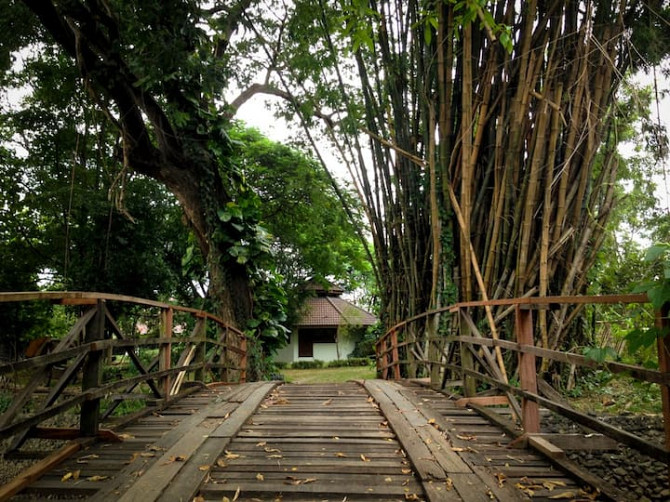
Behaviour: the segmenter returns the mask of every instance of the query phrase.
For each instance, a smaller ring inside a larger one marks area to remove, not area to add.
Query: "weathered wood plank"
[[[366,381],[364,385],[372,397],[376,400],[403,447],[408,457],[422,480],[445,480],[446,476],[444,470],[432,460],[432,455],[429,449],[423,442],[405,416],[401,414],[393,401],[382,389],[385,383],[377,380],[372,382]]]
[[[451,446],[434,426],[440,417],[423,403],[410,400],[398,385],[385,381],[383,390],[395,403],[399,411],[410,423],[415,429],[417,433],[446,473],[469,473],[473,472],[452,449]]]
[[[163,453],[174,445],[190,431],[194,430],[197,426],[207,419],[209,415],[217,410],[226,413],[230,413],[237,407],[237,403],[228,403],[216,392],[211,392],[209,400],[210,404],[201,410],[185,416],[178,425],[151,444],[152,450],[156,452],[156,457],[141,457],[141,465],[133,462],[126,465],[119,471],[114,480],[105,487],[96,495],[96,499],[105,502],[116,502],[120,494],[131,486],[137,479],[137,474],[142,471],[146,476],[146,470],[163,456]],[[118,446],[118,458],[129,459],[136,453],[145,451],[147,441],[135,441],[133,445],[129,440],[125,440],[123,444]],[[104,456],[114,458],[114,450],[107,449]],[[120,451],[123,447],[124,451]]]
[[[238,408],[202,442],[203,446],[191,457],[187,460],[186,465],[170,478],[170,483],[157,498],[151,500],[170,502],[180,500],[192,500],[197,493],[200,485],[207,475],[209,469],[204,469],[203,466],[212,466],[218,457],[228,445],[231,439],[258,408],[265,397],[276,385],[276,383],[264,383],[253,387],[256,388]]]

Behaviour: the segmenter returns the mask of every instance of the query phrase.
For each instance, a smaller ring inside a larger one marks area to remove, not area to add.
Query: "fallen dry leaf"
[[[401,469],[402,474],[411,474],[412,472],[412,470],[407,468],[402,468],[404,469]]]
[[[135,437],[135,436],[132,435],[127,433],[122,433],[117,435],[117,437],[121,438],[123,440],[127,439],[131,439]]]
[[[192,502],[205,502],[205,500],[203,496],[196,496],[193,500]]]
[[[144,458],[152,458],[156,456],[156,454],[152,452],[143,452],[139,455]]]
[[[331,403],[332,405],[333,399],[331,398],[327,400],[322,403],[323,406],[329,406]]]
[[[206,464],[202,464],[204,465],[200,465],[198,468],[199,471],[206,471],[210,470],[211,466]]]
[[[266,441],[264,441],[257,443],[256,446],[259,447],[264,447],[268,444],[267,443]]]
[[[131,455],[130,459],[123,463],[126,465],[132,464],[139,456],[139,452],[135,452]]]
[[[473,435],[457,435],[456,437],[459,439],[469,441],[478,439]]]
[[[453,481],[451,478],[447,478],[445,482],[447,491],[449,491],[453,489],[454,485],[453,486]]]
[[[428,424],[430,425],[434,425],[436,422],[437,421],[433,418],[432,418],[428,420]]]
[[[96,475],[86,478],[87,482],[88,481],[96,482],[105,480],[109,478],[109,476]]]
[[[83,456],[78,458],[76,462],[80,464],[85,464],[89,462],[87,461],[91,459],[95,459],[99,458],[99,456],[95,454],[91,454],[89,455]]]
[[[294,485],[300,485],[312,483],[317,481],[317,478],[307,478],[303,479],[293,476],[286,476],[286,480],[283,484]]]
[[[348,456],[344,453],[342,452],[338,452],[334,455],[339,458],[344,458]]]
[[[225,453],[225,458],[229,460],[240,458],[240,456],[239,454],[235,454],[231,452],[226,450],[224,453]]]
[[[273,455],[269,455],[265,458],[272,459],[278,459],[283,458],[283,455],[279,454],[271,454]]]
[[[495,473],[495,476],[498,482],[498,486],[501,487],[503,486],[504,481],[506,481],[506,476],[502,473]]]
[[[366,457],[365,455],[361,454],[360,457],[363,462],[370,462],[370,458]]]
[[[415,501],[420,500],[417,494],[411,494],[407,493],[406,495],[405,493],[405,500],[411,501]]]
[[[546,488],[551,492],[552,491],[557,487],[565,487],[566,485],[564,482],[560,481],[552,481],[546,480],[542,482],[542,485]]]
[[[218,458],[216,462],[216,464],[218,467],[225,468],[226,466],[226,464],[223,458]]]
[[[184,462],[186,459],[186,457],[181,455],[174,455],[169,457],[168,461],[165,462],[160,465],[166,465],[177,462]]]
[[[548,497],[551,499],[574,499],[577,497],[577,493],[573,491],[567,491]]]
[[[264,476],[260,473],[259,472],[256,476],[256,479],[259,481],[264,481]]]
[[[264,448],[264,451],[267,453],[281,453],[281,450],[276,448]]]

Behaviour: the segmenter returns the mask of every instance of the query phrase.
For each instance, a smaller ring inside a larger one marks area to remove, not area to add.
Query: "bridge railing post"
[[[391,356],[393,368],[393,374],[395,380],[400,380],[401,376],[400,367],[400,362],[398,344],[398,335],[395,329],[391,333],[390,337],[391,345]]]
[[[537,382],[536,358],[534,354],[523,352],[523,346],[534,346],[532,311],[517,305],[515,308],[515,331],[517,342],[520,346],[519,359],[519,373],[521,389],[534,394],[538,393]],[[522,422],[525,433],[536,433],[540,432],[540,428],[539,407],[537,403],[524,397],[522,400]]]
[[[173,327],[174,312],[172,308],[161,309],[160,322],[161,337],[163,338],[172,339]],[[159,371],[169,370],[171,367],[171,359],[172,345],[170,341],[166,343],[162,343],[159,347]],[[159,388],[162,393],[164,398],[169,398],[171,386],[171,379],[169,375],[167,375],[159,379]]]
[[[196,337],[201,337],[204,341],[195,341],[195,352],[194,357],[193,364],[197,365],[200,364],[204,364],[206,359],[207,341],[207,333],[206,324],[205,322],[203,329],[199,331],[196,335]],[[206,372],[206,367],[201,368],[196,370],[193,376],[194,380],[198,381],[205,382]]]
[[[241,335],[240,348],[242,352],[240,359],[239,383],[246,383],[246,374],[248,357],[247,356],[247,339],[245,335]]]
[[[666,303],[656,314],[656,327],[660,330],[661,335],[657,337],[658,360],[659,364],[659,372],[665,375],[670,374],[670,334],[667,333],[670,329],[670,320],[668,317],[670,314],[670,304]],[[670,385],[660,384],[665,437],[665,449],[670,451]],[[670,463],[668,466],[668,476],[670,481]]]
[[[464,370],[474,370],[474,358],[470,348],[470,344],[466,342],[459,342],[461,365]],[[477,380],[471,375],[464,372],[462,373],[463,385],[463,389],[465,397],[471,397],[476,395]],[[459,308],[459,321],[458,323],[460,336],[468,337],[472,334],[468,323],[463,321],[463,317],[468,314],[461,308]]]
[[[101,385],[103,350],[90,350],[83,367],[82,386],[82,394]],[[82,403],[80,413],[80,432],[82,436],[93,436],[97,435],[99,428],[100,402],[99,396],[98,398],[87,400]],[[105,307],[104,300],[97,300],[96,312],[93,318],[85,328],[84,343],[90,343],[104,339],[105,313]]]
[[[386,336],[383,336],[379,341],[377,347],[377,370],[379,375],[381,379],[386,380],[388,377],[388,364],[387,345]]]

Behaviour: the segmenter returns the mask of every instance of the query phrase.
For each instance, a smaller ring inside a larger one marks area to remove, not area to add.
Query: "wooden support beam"
[[[456,406],[463,408],[471,404],[476,404],[480,406],[490,406],[505,405],[509,405],[509,400],[507,396],[476,396],[472,397],[467,397],[459,399],[455,401]]]
[[[396,380],[400,380],[401,376],[400,371],[400,365],[396,363],[399,361],[398,340],[398,335],[396,330],[393,330],[391,334],[391,350],[393,369],[393,378]]]
[[[657,337],[657,342],[659,366],[659,371],[666,376],[670,374],[670,336],[668,332],[670,329],[670,319],[667,318],[670,313],[670,304],[666,303],[661,310],[656,315],[656,326],[661,330],[662,336]],[[663,415],[664,420],[665,444],[664,444],[666,451],[670,451],[670,386],[666,384],[660,384]],[[670,462],[668,465],[668,476],[670,481]]]
[[[532,353],[519,353],[519,375],[522,390],[536,394],[538,393],[537,386],[537,375],[535,357]],[[517,306],[515,313],[515,330],[517,341],[520,345],[534,346],[532,310],[524,310]],[[540,424],[539,407],[537,402],[524,398],[522,400],[522,421],[524,429],[526,433],[535,433],[540,432]]]
[[[570,434],[548,433],[542,433],[538,434],[531,434],[527,436],[540,437],[550,442],[562,450],[584,451],[593,450],[615,450],[619,447],[617,441],[605,435],[596,433],[584,434]]]
[[[102,366],[102,360],[103,352],[100,350],[92,351],[89,352],[83,368],[82,385],[82,393],[85,394],[92,389],[96,389],[101,386]],[[82,403],[80,414],[80,429],[82,436],[96,436],[99,428],[100,408],[100,398],[93,398]],[[98,300],[95,316],[85,329],[85,342],[93,342],[104,339],[105,311],[104,300]]]
[[[71,428],[66,428],[50,427],[46,428],[40,427],[36,427],[31,431],[30,436],[35,438],[55,440],[74,440],[80,438],[81,436],[79,429]],[[123,441],[123,439],[110,429],[99,429],[95,437],[98,441],[118,443]]]
[[[561,458],[565,458],[565,452],[560,448],[549,441],[545,438],[540,435],[528,434],[527,439],[528,445],[535,449],[539,451],[549,458],[554,459]]]
[[[173,324],[174,312],[172,308],[165,309],[162,309],[160,318],[161,322],[161,336],[170,339],[173,333]],[[171,365],[171,354],[172,344],[170,343],[160,345],[159,350],[159,371],[170,369]],[[170,395],[171,381],[170,375],[166,375],[160,379],[158,386],[160,390],[161,395],[166,398]]]
[[[474,357],[470,349],[470,344],[459,342],[460,350],[461,365],[463,369],[474,371]],[[466,397],[472,397],[476,395],[477,380],[470,374],[464,372],[463,377],[464,385],[463,392]],[[465,336],[470,336],[471,332],[471,325],[465,321],[463,314],[467,314],[467,313],[459,311],[459,325],[461,334]]]

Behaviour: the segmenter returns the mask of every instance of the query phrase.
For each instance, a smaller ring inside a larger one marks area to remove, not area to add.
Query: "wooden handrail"
[[[94,437],[99,429],[99,422],[110,414],[120,402],[126,399],[140,400],[144,402],[169,401],[182,397],[181,387],[187,373],[202,380],[207,372],[220,369],[227,378],[229,373],[242,383],[246,378],[246,335],[213,314],[197,309],[129,296],[86,292],[2,292],[0,296],[0,303],[46,301],[59,304],[84,307],[82,313],[64,338],[60,339],[54,352],[0,365],[0,375],[21,374],[21,382],[27,382],[20,392],[14,394],[10,408],[0,416],[0,438],[15,436],[9,450],[20,448],[32,429],[47,419],[77,407],[81,407],[79,419],[81,434]],[[106,305],[113,302],[127,303],[149,309],[158,309],[162,323],[159,337],[140,339],[133,333],[126,336]],[[100,377],[106,354],[115,349],[127,355],[131,364],[139,374],[129,377],[103,381]],[[174,316],[177,312],[195,318],[197,329],[188,336],[176,336],[174,332]],[[174,367],[171,356],[173,348],[193,351],[194,346],[199,356]],[[160,357],[150,364],[141,361],[136,352],[138,347],[157,347]],[[46,381],[51,387],[45,400],[33,401],[33,396]],[[205,326],[208,320],[215,324],[220,338],[208,338]],[[67,367],[55,384],[50,384],[52,371],[58,365]],[[72,384],[78,372],[82,373],[81,391],[73,395]],[[105,411],[101,410],[102,399],[112,395],[111,406]],[[149,386],[150,395],[137,390],[142,382]],[[28,410],[24,409],[29,402],[35,402]],[[61,397],[67,389],[68,398]],[[113,394],[120,387],[122,392]]]
[[[532,433],[539,430],[539,405],[545,406],[585,426],[601,431],[634,448],[641,448],[655,458],[666,462],[670,462],[670,336],[659,338],[659,371],[613,361],[598,362],[585,356],[534,346],[532,310],[567,304],[576,305],[650,303],[646,294],[627,294],[620,295],[531,297],[463,302],[418,314],[391,327],[376,341],[377,366],[382,378],[399,378],[401,366],[408,363],[434,365],[461,373],[465,379],[463,385],[467,395],[468,386],[466,380],[476,379],[486,382],[511,396],[515,395],[522,398],[521,417],[525,432]],[[624,431],[619,431],[601,422],[539,395],[535,382],[537,377],[536,357],[579,366],[594,368],[601,367],[615,373],[626,373],[638,380],[657,384],[661,387],[666,435],[665,448],[654,447],[652,452],[646,442]],[[436,315],[459,313],[459,317],[467,320],[467,336],[460,334],[441,337],[422,337],[417,343],[459,343],[466,347],[480,347],[474,351],[481,366],[488,369],[489,375],[443,360],[429,361],[421,351],[415,352],[412,347],[416,342],[408,340],[398,342],[398,333],[411,324]],[[506,306],[516,312],[515,329],[516,341],[501,340],[484,337],[466,313],[468,309],[495,306]],[[487,347],[504,349],[515,352],[519,355],[519,367],[520,389],[502,381]],[[656,313],[657,326],[664,328],[670,324],[667,309],[662,313]],[[489,359],[478,357],[476,350],[482,351]],[[399,352],[402,348],[408,355],[401,360]],[[410,356],[410,351],[414,353],[414,360]]]
[[[214,314],[198,309],[152,300],[131,296],[94,292],[68,291],[40,291],[36,292],[0,292],[0,303],[34,301],[47,301],[68,304],[68,301],[80,301],[75,304],[93,305],[99,300],[120,302],[138,304],[136,305],[166,309],[172,309],[176,311],[192,314],[198,317],[204,317],[210,319],[234,332],[239,335],[243,335],[242,331],[236,328]]]

